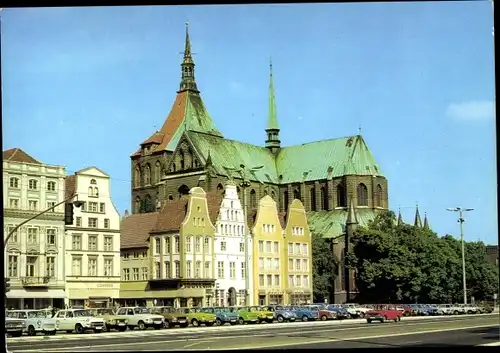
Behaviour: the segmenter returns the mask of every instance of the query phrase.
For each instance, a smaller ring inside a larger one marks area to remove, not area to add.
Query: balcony
[[[23,287],[31,287],[31,288],[35,287],[39,288],[44,287],[48,287],[50,278],[49,276],[44,276],[46,277],[22,277],[21,280]]]

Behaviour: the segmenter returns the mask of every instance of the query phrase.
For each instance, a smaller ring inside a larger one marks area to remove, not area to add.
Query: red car
[[[400,321],[403,314],[400,310],[395,309],[397,308],[390,307],[386,307],[388,308],[379,309],[375,309],[368,311],[365,315],[367,322],[367,323],[371,323],[373,321],[380,321],[381,323],[392,320],[392,321],[396,322]]]

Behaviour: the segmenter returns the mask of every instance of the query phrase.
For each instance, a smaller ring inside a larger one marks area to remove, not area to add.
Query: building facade
[[[217,128],[203,102],[195,77],[195,65],[192,57],[190,37],[186,29],[184,56],[181,65],[181,82],[171,110],[161,128],[140,144],[140,148],[131,155],[132,197],[132,213],[153,212],[158,201],[162,204],[174,201],[194,187],[202,187],[208,192],[217,191],[222,192],[228,180],[248,183],[248,210],[255,210],[261,198],[268,195],[276,202],[281,212],[287,212],[293,199],[301,200],[308,214],[308,222],[315,232],[331,240],[332,254],[337,254],[339,247],[345,249],[344,242],[349,199],[353,201],[359,224],[365,226],[379,211],[388,209],[388,182],[361,134],[329,139],[292,146],[281,146],[272,64],[270,72],[267,125],[265,130],[266,138],[260,146],[227,139]],[[332,292],[330,300],[337,303],[345,294]],[[348,279],[335,275],[336,285]]]
[[[78,200],[85,202],[81,208],[74,207],[74,224],[66,226],[66,251],[65,264],[67,304],[73,307],[109,307],[119,298],[120,288],[120,216],[111,199],[111,185],[109,175],[95,167],[87,167],[66,178],[66,195],[76,194]]]
[[[219,194],[207,194],[202,188],[196,187],[189,191],[187,196],[165,205],[157,212],[156,221],[149,219],[150,224],[154,223],[153,227],[149,229],[148,235],[141,239],[142,244],[131,244],[132,240],[128,235],[122,242],[122,260],[123,266],[121,292],[120,296],[122,301],[133,302],[144,302],[148,305],[168,305],[178,307],[187,307],[212,305],[216,299],[215,288],[214,248],[215,230],[215,225],[222,199]],[[144,254],[148,254],[150,266],[147,281],[134,275],[128,277],[126,271],[131,268],[130,263],[126,265],[128,253],[142,249]],[[131,215],[123,220],[124,234],[132,234],[131,230],[137,227],[138,222],[148,223],[145,218],[147,214]]]
[[[252,305],[252,285],[253,279],[251,275],[247,279],[248,266],[252,261],[252,240],[249,236],[247,229],[246,219],[242,205],[239,198],[236,186],[232,184],[228,184],[225,188],[224,197],[221,204],[218,218],[217,218],[215,234],[215,246],[214,250],[215,256],[214,264],[216,264],[216,291],[217,305],[223,306],[246,305]]]
[[[4,254],[4,276],[10,278],[11,288],[6,297],[6,307],[11,308],[30,308],[64,307],[65,290],[64,255],[65,251],[64,234],[64,204],[61,205],[20,227],[11,237],[6,246]],[[4,239],[21,223],[64,200],[65,180],[65,168],[41,163],[17,147],[3,152],[3,175]]]

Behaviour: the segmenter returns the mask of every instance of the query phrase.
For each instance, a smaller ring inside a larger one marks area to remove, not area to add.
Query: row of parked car
[[[201,325],[208,326],[236,325],[264,323],[345,319],[356,318],[365,318],[367,322],[392,320],[400,321],[402,316],[471,314],[493,312],[492,308],[469,305],[456,305],[446,304],[442,305],[420,304],[398,305],[384,304],[370,305],[348,304],[315,304],[311,305],[277,305],[238,307],[211,307],[175,308],[168,306],[142,307],[131,307],[88,309],[73,309],[59,310],[54,314],[49,310],[6,310],[5,333],[18,337],[24,334],[31,336],[39,334],[55,335],[58,331],[81,334],[88,330],[97,333],[110,330],[123,331],[129,330],[162,329],[180,327],[184,328],[190,326],[197,327]]]

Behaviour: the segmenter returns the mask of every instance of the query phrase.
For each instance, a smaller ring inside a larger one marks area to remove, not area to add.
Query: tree
[[[312,239],[312,262],[313,284],[313,292],[314,302],[323,302],[324,299],[328,299],[331,293],[334,279],[333,276],[333,271],[336,265],[330,245],[330,239],[323,238],[321,234],[316,233],[313,228],[311,229]]]

